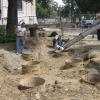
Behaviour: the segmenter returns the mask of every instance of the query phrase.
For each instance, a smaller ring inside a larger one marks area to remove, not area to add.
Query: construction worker
[[[60,35],[56,35],[53,41],[53,45],[56,50],[64,51],[63,50],[65,49],[63,47],[64,43],[61,36]]]
[[[59,50],[63,51],[65,49],[63,47],[64,43],[62,39],[61,35],[60,35],[56,32],[52,32],[50,36],[50,37],[54,37],[53,42],[53,48],[55,48],[55,50]]]
[[[19,24],[19,25],[16,29],[16,36],[17,34],[16,41],[16,54],[22,53],[24,49],[24,40],[26,37],[26,31],[25,24],[22,20]]]

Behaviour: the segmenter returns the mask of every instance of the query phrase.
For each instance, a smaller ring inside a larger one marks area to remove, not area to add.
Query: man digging
[[[17,34],[16,41],[16,54],[21,54],[23,52],[24,48],[24,41],[27,35],[26,31],[25,24],[24,22],[20,22],[20,24],[16,29],[16,36]]]

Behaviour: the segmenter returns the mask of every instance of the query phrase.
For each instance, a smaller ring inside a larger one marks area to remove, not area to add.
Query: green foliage
[[[37,17],[48,17],[50,12],[50,6],[51,0],[36,0],[36,5]],[[27,2],[31,2],[31,4],[33,0],[23,0]]]
[[[37,4],[38,4],[42,5],[40,6],[44,8],[48,8],[51,2],[51,0],[37,0]]]
[[[4,43],[6,39],[6,31],[4,26],[0,26],[0,43]]]
[[[64,6],[63,8],[62,6],[61,12],[61,16],[64,17],[68,17],[69,13],[69,9],[68,6]]]
[[[15,42],[16,38],[16,35],[13,33],[7,34],[6,31],[6,27],[4,26],[0,26],[0,43],[6,43],[11,42]]]
[[[14,33],[9,33],[11,34],[7,34],[6,37],[5,42],[7,43],[11,42],[15,42],[16,40],[16,34]]]
[[[37,4],[36,2],[37,6],[36,4],[37,17],[41,17],[44,18],[49,16],[50,15],[51,7],[50,5],[51,1],[52,0],[37,0]]]
[[[84,14],[91,13],[95,13],[100,12],[100,0],[61,0],[67,5],[65,6],[69,6],[69,8],[71,4],[73,9],[73,6],[75,8],[78,7],[82,14],[83,12]],[[76,7],[75,6],[76,4]],[[74,9],[74,10],[75,10],[76,9]]]
[[[100,0],[75,0],[82,13],[95,13],[100,11]]]
[[[77,5],[76,1],[74,0],[62,0],[65,4],[65,5],[62,12],[63,13],[63,17],[64,15],[65,17],[69,15],[72,17],[74,17],[80,13],[80,10],[78,6]]]
[[[42,5],[41,4],[37,4],[37,17],[43,17],[44,18],[49,16],[49,9],[47,8],[42,7]]]

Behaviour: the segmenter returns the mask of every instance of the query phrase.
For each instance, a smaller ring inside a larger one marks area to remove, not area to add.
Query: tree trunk
[[[7,39],[13,36],[15,36],[15,29],[17,25],[18,21],[17,14],[17,0],[8,0],[8,12],[7,25],[6,29],[7,33]]]

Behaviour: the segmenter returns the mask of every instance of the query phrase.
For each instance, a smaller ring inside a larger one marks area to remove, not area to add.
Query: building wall
[[[35,4],[35,0],[33,0],[33,4],[29,3],[27,3],[24,1],[22,1],[22,10],[18,11],[18,21],[23,20],[24,20],[26,24],[30,24],[37,23],[36,13],[35,9],[36,10]],[[7,0],[1,0],[2,2],[1,1],[1,6],[2,10],[1,8],[2,12],[1,16],[2,18],[2,24],[6,24],[7,20],[7,14],[8,8],[8,4]]]

